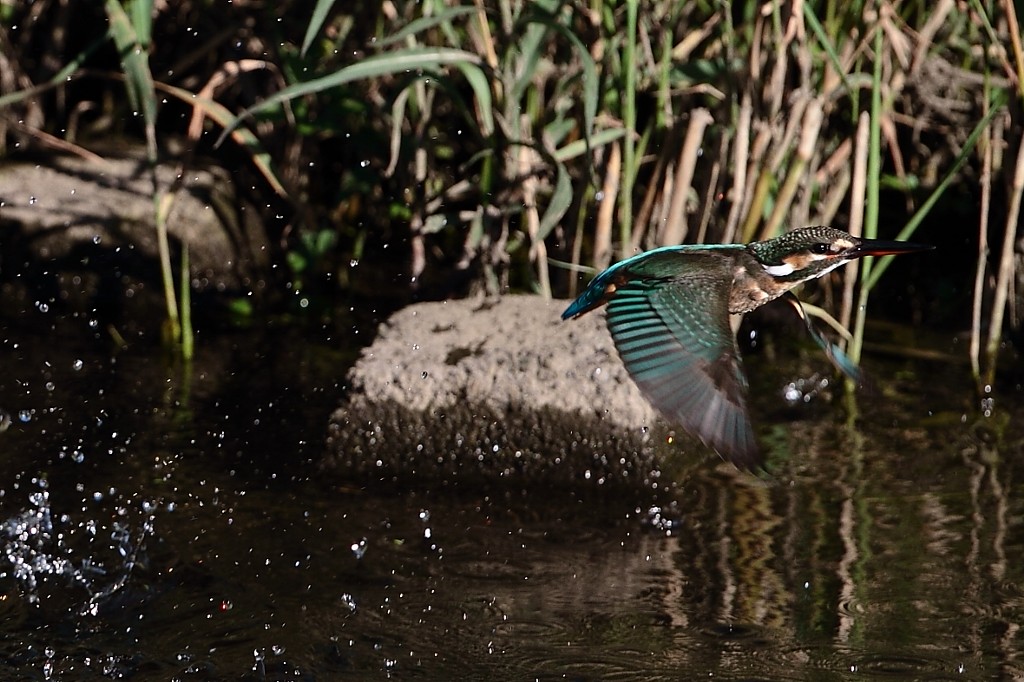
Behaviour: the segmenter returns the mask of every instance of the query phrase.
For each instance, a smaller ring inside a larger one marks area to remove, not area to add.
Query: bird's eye
[[[827,255],[835,252],[831,243],[816,243],[810,246],[810,251],[815,254],[823,255]]]

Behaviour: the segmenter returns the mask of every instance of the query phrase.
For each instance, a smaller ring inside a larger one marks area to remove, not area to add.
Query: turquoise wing
[[[665,263],[645,263],[648,267],[630,273],[632,279],[619,284],[608,298],[607,323],[619,353],[629,373],[652,405],[667,417],[695,435],[729,461],[742,468],[753,469],[760,466],[761,459],[746,406],[747,383],[729,320],[728,299],[732,276],[729,266],[731,259],[690,253],[681,258],[679,254],[663,254],[657,261],[675,260],[675,275],[661,276]]]

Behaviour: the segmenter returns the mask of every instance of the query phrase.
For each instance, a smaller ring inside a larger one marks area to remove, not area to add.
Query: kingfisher
[[[619,354],[631,377],[654,408],[741,469],[758,469],[763,464],[746,405],[747,382],[729,315],[740,316],[780,297],[788,299],[801,316],[811,336],[840,371],[859,383],[859,371],[840,349],[827,342],[815,328],[791,290],[795,285],[824,275],[853,260],[868,256],[893,255],[930,250],[930,245],[859,238],[825,225],[794,230],[772,239],[746,244],[680,245],[657,248],[620,261],[594,278],[584,292],[562,313],[562,320],[574,318],[607,304],[607,324]]]

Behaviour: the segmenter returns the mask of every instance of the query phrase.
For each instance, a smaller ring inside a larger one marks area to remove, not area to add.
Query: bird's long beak
[[[931,250],[936,247],[929,245],[904,242],[864,239],[846,254],[853,259],[868,256],[896,255]]]

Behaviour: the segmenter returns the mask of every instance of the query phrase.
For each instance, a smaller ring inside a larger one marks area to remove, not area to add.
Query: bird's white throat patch
[[[770,265],[764,264],[763,267],[768,274],[774,277],[782,277],[787,276],[793,273],[795,269],[794,265],[784,260],[783,263],[778,265]]]

